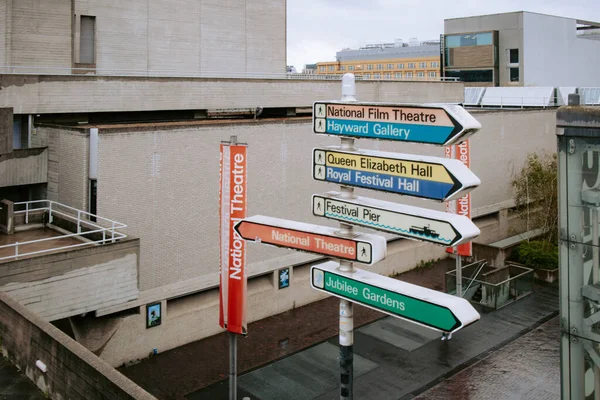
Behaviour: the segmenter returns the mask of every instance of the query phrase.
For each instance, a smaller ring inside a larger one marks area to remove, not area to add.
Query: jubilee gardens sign
[[[341,222],[339,229],[258,215],[244,219],[235,225],[237,235],[248,241],[317,254],[336,260],[313,266],[310,274],[312,288],[340,298],[340,342],[341,390],[342,398],[352,398],[352,354],[353,335],[352,302],[443,332],[454,332],[478,320],[480,316],[465,299],[407,283],[353,267],[353,263],[371,265],[385,258],[387,241],[383,236],[353,232],[354,225],[444,246],[453,246],[470,241],[479,235],[479,229],[465,216],[383,201],[354,195],[353,188],[360,188],[437,201],[457,199],[478,186],[481,182],[461,161],[450,159],[356,149],[354,139],[376,139],[444,146],[461,143],[479,129],[480,125],[468,112],[457,105],[386,104],[357,102],[354,97],[354,77],[349,73],[343,77],[343,101],[317,101],[313,107],[313,132],[341,137],[341,146],[313,149],[312,175],[315,180],[340,185],[340,190],[312,195],[312,215]]]

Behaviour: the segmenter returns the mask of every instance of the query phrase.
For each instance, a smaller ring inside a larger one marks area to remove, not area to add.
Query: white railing
[[[112,220],[50,200],[35,200],[37,201],[20,202],[14,203],[15,209],[20,208],[20,210],[14,211],[15,216],[20,215],[24,216],[25,225],[29,224],[30,217],[48,212],[48,217],[47,222],[51,225],[55,216],[59,216],[64,219],[76,224],[76,233],[67,234],[40,239],[22,242],[16,242],[11,244],[0,246],[0,250],[10,248],[14,248],[14,254],[8,256],[0,257],[0,261],[50,252],[86,246],[113,243],[118,240],[126,238],[128,236],[116,230],[128,227],[128,225]],[[39,243],[55,241],[67,238],[76,238],[80,239],[85,238],[84,242],[70,245],[53,247],[46,249],[28,252],[20,252],[19,250],[25,246]],[[99,237],[101,233],[101,240]]]
[[[184,78],[225,78],[248,79],[271,79],[294,80],[341,80],[343,74],[314,74],[292,73],[262,73],[240,72],[240,73],[221,71],[208,71],[200,72],[196,71],[174,70],[136,70],[120,69],[86,68],[45,67],[37,66],[0,66],[0,74],[35,75],[50,75],[99,76],[130,77],[161,77]],[[357,75],[357,80],[382,81],[458,81],[458,78],[422,77],[415,76],[411,78],[363,78]]]

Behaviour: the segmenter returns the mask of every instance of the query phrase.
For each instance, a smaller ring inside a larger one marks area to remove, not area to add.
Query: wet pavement
[[[450,342],[440,341],[438,333],[379,313],[359,306],[355,306],[355,366],[354,397],[358,399],[409,399],[420,395],[473,364],[479,362],[520,337],[555,317],[558,312],[558,285],[536,286],[536,292],[500,310],[483,313],[480,321],[456,333]],[[246,396],[253,400],[284,399],[339,399],[339,367],[337,358],[338,300],[333,297],[249,325],[249,337],[239,340],[238,358],[239,380],[238,398]],[[207,399],[215,400],[228,398],[227,379],[227,335],[220,334],[158,355],[141,363],[121,370],[126,375],[160,399],[193,400]],[[442,291],[445,272],[454,267],[454,260],[443,260],[428,268],[420,268],[401,275],[399,279]],[[499,395],[498,399],[515,397]]]
[[[551,320],[471,366],[447,379],[415,398],[419,400],[453,400],[472,399],[485,400],[508,399],[542,399],[547,400],[560,399],[560,333],[559,318],[555,317]]]
[[[45,400],[46,398],[38,388],[11,363],[0,354],[0,400]]]

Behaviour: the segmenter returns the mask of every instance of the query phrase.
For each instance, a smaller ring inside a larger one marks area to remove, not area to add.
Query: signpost
[[[480,319],[480,315],[467,300],[444,293],[404,282],[367,271],[356,269],[352,272],[343,272],[338,269],[336,262],[330,262],[311,267],[311,286],[315,289],[362,305],[398,318],[404,319],[435,330],[447,333],[453,333]]]
[[[471,220],[463,216],[432,210],[362,197],[344,198],[340,192],[328,192],[328,193],[313,195],[312,211],[314,215],[399,235],[407,238],[430,242],[444,246],[455,246],[471,240],[480,234],[480,230],[473,224]]]
[[[349,104],[344,102],[315,102],[313,108],[313,133],[343,136],[357,138],[366,138],[443,145],[460,143],[481,128],[481,124],[459,105],[426,105],[404,104],[360,103]]]
[[[236,223],[235,229],[241,238],[265,244],[317,254],[342,260],[353,261],[369,265],[385,259],[387,240],[382,236],[367,234],[357,234],[347,238],[341,237],[338,229],[259,215],[256,215]]]
[[[478,186],[481,182],[465,165],[458,160],[414,155],[362,150],[353,151],[342,150],[338,147],[313,150],[313,178],[317,180],[370,189],[441,201],[451,200],[461,196]]]

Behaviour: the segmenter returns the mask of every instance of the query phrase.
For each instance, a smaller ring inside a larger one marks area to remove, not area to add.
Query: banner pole
[[[229,364],[230,369],[229,374],[229,400],[237,400],[237,334],[228,330],[229,342]]]

